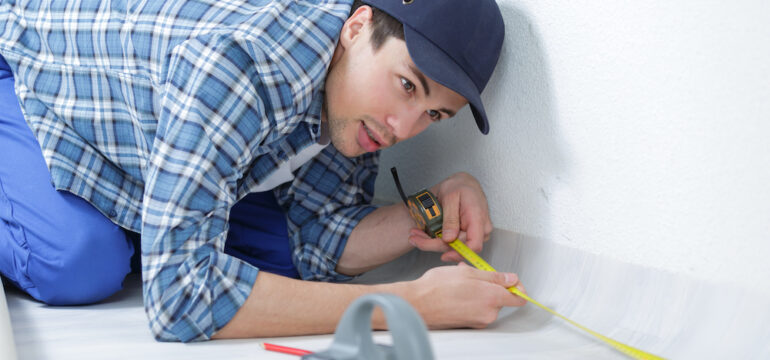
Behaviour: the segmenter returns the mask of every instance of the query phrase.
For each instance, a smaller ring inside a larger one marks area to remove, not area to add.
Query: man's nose
[[[387,117],[386,122],[397,141],[405,140],[419,133],[418,125],[419,125],[422,112],[414,109],[402,109],[399,111],[394,111]]]

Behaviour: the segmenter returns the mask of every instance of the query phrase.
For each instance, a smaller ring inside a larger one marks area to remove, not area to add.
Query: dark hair
[[[403,24],[388,14],[377,8],[363,3],[361,0],[355,0],[352,6],[350,14],[352,15],[358,8],[365,5],[371,7],[373,13],[372,18],[373,26],[373,30],[371,38],[371,42],[374,50],[378,50],[387,39],[392,36],[401,40],[405,39],[404,35]]]

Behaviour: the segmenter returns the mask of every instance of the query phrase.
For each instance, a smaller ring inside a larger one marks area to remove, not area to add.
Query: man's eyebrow
[[[421,84],[424,90],[426,97],[430,95],[430,89],[426,80],[425,76],[412,64],[408,64],[409,69],[412,71],[413,75],[417,77]]]

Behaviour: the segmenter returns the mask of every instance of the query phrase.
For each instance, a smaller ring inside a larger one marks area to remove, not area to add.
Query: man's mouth
[[[377,146],[381,146],[381,145],[377,140],[375,136],[372,132],[370,128],[366,126],[365,122],[363,125],[366,132],[369,137]]]
[[[376,136],[374,132],[361,120],[361,125],[358,132],[358,141],[360,145],[364,150],[368,152],[372,152],[376,151],[382,147],[382,144],[378,141]]]

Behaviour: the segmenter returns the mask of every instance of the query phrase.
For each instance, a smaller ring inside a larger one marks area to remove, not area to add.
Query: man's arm
[[[522,306],[525,301],[507,291],[507,287],[516,286],[524,290],[515,274],[486,272],[461,264],[454,266],[445,266],[431,269],[415,281],[373,285],[345,284],[301,281],[261,271],[247,300],[227,325],[218,331],[212,338],[265,337],[316,334],[327,334],[333,332],[344,311],[353,300],[367,293],[384,292],[400,296],[413,305],[430,329],[463,327],[484,328],[496,319],[499,311],[504,306]],[[373,318],[373,328],[378,329],[388,328],[380,311],[375,311]]]
[[[361,220],[352,231],[336,269],[340,273],[351,276],[360,274],[390,261],[413,249],[413,245],[408,242],[409,230],[416,226],[409,214],[407,209],[401,202],[392,205],[381,207],[372,212]]]
[[[296,280],[261,271],[247,299],[229,323],[219,330],[212,338],[260,337],[332,333],[344,311],[354,299],[368,293],[385,292],[401,296],[417,310],[429,328],[436,329],[465,327],[484,328],[496,319],[500,309],[505,306],[521,306],[526,302],[505,289],[513,285],[525,292],[516,274],[485,272],[461,263],[455,266],[444,266],[431,269],[415,281],[373,285],[345,284]],[[337,262],[336,271],[342,273],[357,274],[394,258],[410,249],[409,241],[414,241],[420,249],[439,251],[450,248],[440,239],[422,239],[411,229],[415,226],[403,204],[394,204],[367,213],[355,226],[351,232],[341,259]],[[449,211],[454,213],[461,239],[465,240],[473,230],[458,223],[476,224],[481,226],[475,237],[478,251],[491,230],[486,209],[486,201],[476,181],[466,174],[456,174],[431,189],[451,203]],[[381,312],[375,311],[372,324],[374,329],[386,329],[386,324]]]

